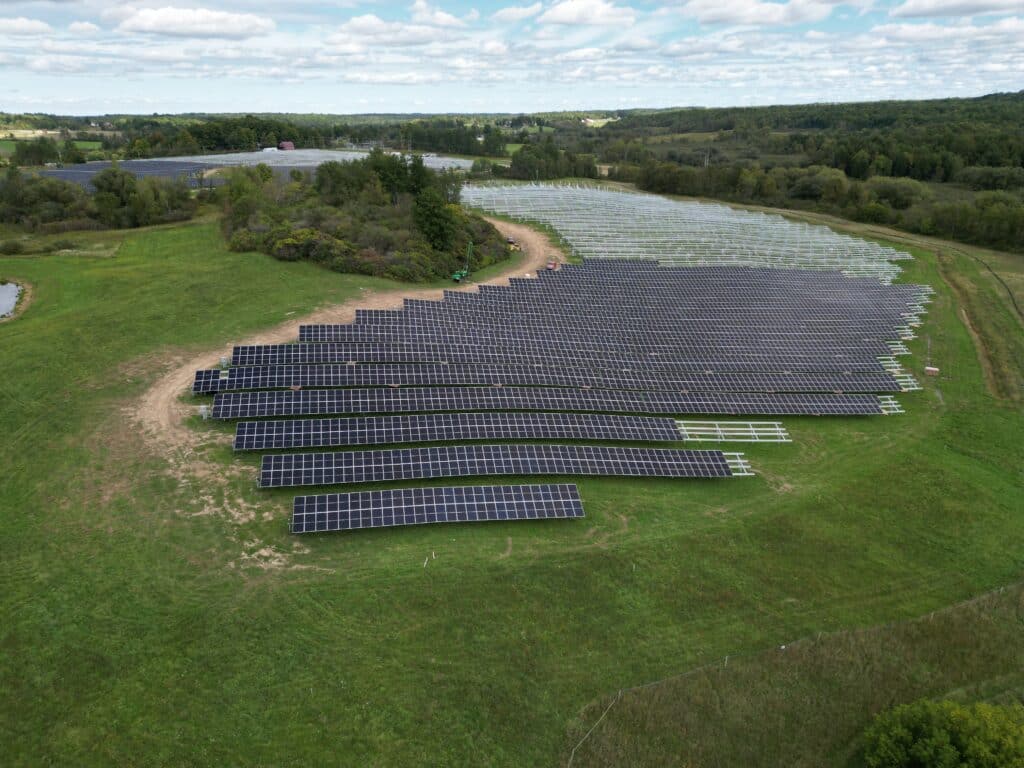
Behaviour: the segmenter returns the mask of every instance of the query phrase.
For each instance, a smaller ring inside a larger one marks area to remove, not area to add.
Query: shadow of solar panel
[[[292,533],[305,533],[444,523],[582,518],[584,513],[577,487],[572,484],[547,484],[542,485],[474,486],[401,489],[298,497],[294,498],[291,528]]]
[[[304,485],[324,485],[456,477],[508,475],[576,475],[686,478],[724,478],[732,475],[724,453],[714,450],[688,450],[649,448],[529,444],[517,445],[450,446],[332,453],[269,455],[262,458],[259,487],[286,487]]]
[[[678,441],[680,436],[673,419],[599,414],[478,412],[474,413],[434,414],[336,419],[290,420],[237,423],[234,450],[252,450],[285,449],[485,440],[559,439],[652,442]]]

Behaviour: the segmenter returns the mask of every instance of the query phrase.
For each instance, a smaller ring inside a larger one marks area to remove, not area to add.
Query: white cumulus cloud
[[[424,0],[415,0],[411,7],[411,17],[413,22],[430,25],[448,27],[461,27],[465,25],[465,22],[455,16],[430,5]]]
[[[29,36],[46,34],[52,32],[50,25],[43,21],[21,17],[14,18],[0,18],[0,34],[6,35],[25,36]]]
[[[831,15],[834,4],[820,0],[788,0],[788,2],[767,2],[763,0],[690,0],[682,8],[683,13],[696,19],[700,22],[706,24],[767,25],[788,25],[821,21]]]
[[[1021,0],[908,0],[890,11],[890,15],[896,17],[929,17],[952,16],[960,17],[995,13],[1021,11],[1024,7]]]
[[[364,45],[368,43],[391,47],[424,45],[446,39],[448,35],[445,29],[422,24],[409,24],[401,22],[386,21],[373,14],[366,14],[351,18],[339,27],[337,32],[328,40],[333,43]]]
[[[140,32],[171,36],[221,38],[246,38],[269,34],[275,30],[275,24],[271,19],[247,13],[234,13],[203,8],[183,8],[167,6],[160,8],[145,8],[133,10],[118,26],[118,30],[124,32]]]
[[[539,23],[551,24],[589,26],[607,26],[630,25],[634,23],[636,16],[635,10],[630,7],[617,6],[606,0],[562,0],[551,7],[538,18]]]
[[[512,6],[501,9],[492,14],[490,18],[495,21],[505,23],[515,23],[537,15],[542,9],[542,5],[540,1],[528,6]]]
[[[92,35],[97,33],[100,31],[100,27],[90,22],[76,21],[70,24],[68,28],[71,33],[78,35]]]

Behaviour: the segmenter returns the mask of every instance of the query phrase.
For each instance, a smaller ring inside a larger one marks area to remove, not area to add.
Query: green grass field
[[[919,249],[907,278],[930,283],[939,291],[908,367],[920,377],[926,344],[942,376],[922,379],[925,391],[901,396],[907,415],[869,419],[787,419],[793,445],[748,447],[758,477],[720,481],[581,479],[586,521],[419,528],[295,539],[285,531],[291,493],[262,493],[253,486],[258,458],[232,455],[227,428],[189,422],[205,438],[198,462],[160,450],[144,439],[130,413],[157,376],[178,361],[322,306],[395,285],[224,250],[215,224],[201,223],[122,234],[72,235],[86,250],[27,258],[0,257],[0,276],[32,283],[32,303],[16,321],[0,324],[0,542],[0,643],[0,740],[7,765],[558,765],[594,719],[594,707],[618,689],[677,674],[728,654],[754,653],[798,637],[910,619],[1022,578],[1024,528],[1024,421],[1018,401],[988,388],[981,362],[1010,382],[1024,360],[1020,334],[1011,333],[999,358],[979,354],[959,314],[957,296],[973,296],[968,317],[982,340],[1020,328],[985,272],[964,253],[946,254],[942,273],[958,275],[957,293],[942,280],[935,254]],[[1019,279],[1020,261],[1008,259],[1003,268]]]
[[[1009,704],[1024,701],[1024,585],[1019,584],[911,621],[811,637],[748,656],[731,657],[709,667],[601,701],[593,707],[592,720],[597,726],[576,750],[573,766],[672,765],[781,765],[799,768],[828,764],[857,765],[863,725],[893,703],[927,697]]]
[[[74,142],[77,147],[85,151],[97,150],[102,148],[102,142],[98,140],[75,140]],[[14,139],[0,139],[0,155],[13,155],[18,140]]]

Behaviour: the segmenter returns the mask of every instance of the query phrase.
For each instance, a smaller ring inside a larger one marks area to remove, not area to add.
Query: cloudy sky
[[[0,0],[0,110],[77,114],[205,111],[384,112],[504,112],[695,105],[713,106],[973,95],[1024,88],[1024,0],[682,0],[664,4],[633,0],[516,0],[522,4],[453,0],[390,3],[368,0],[250,2],[246,0],[127,0]]]

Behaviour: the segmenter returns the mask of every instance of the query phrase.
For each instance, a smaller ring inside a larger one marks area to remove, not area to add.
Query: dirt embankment
[[[198,435],[184,426],[184,420],[195,410],[178,399],[191,387],[196,370],[215,366],[221,357],[230,357],[232,345],[274,344],[291,342],[297,339],[299,326],[303,324],[349,323],[355,319],[355,309],[399,309],[406,298],[441,300],[443,289],[421,289],[411,288],[385,292],[370,292],[344,303],[322,308],[308,315],[293,319],[244,339],[232,340],[221,347],[209,350],[188,359],[173,357],[162,362],[170,367],[140,399],[130,407],[130,415],[143,426],[146,435],[161,453],[173,455],[180,461],[196,447]],[[516,266],[484,282],[490,285],[506,284],[509,277],[532,276],[550,261],[562,261],[562,253],[542,234],[526,226],[493,219],[488,219],[503,236],[515,238],[521,244],[523,257]],[[457,286],[453,284],[451,290],[474,291],[476,284]]]

